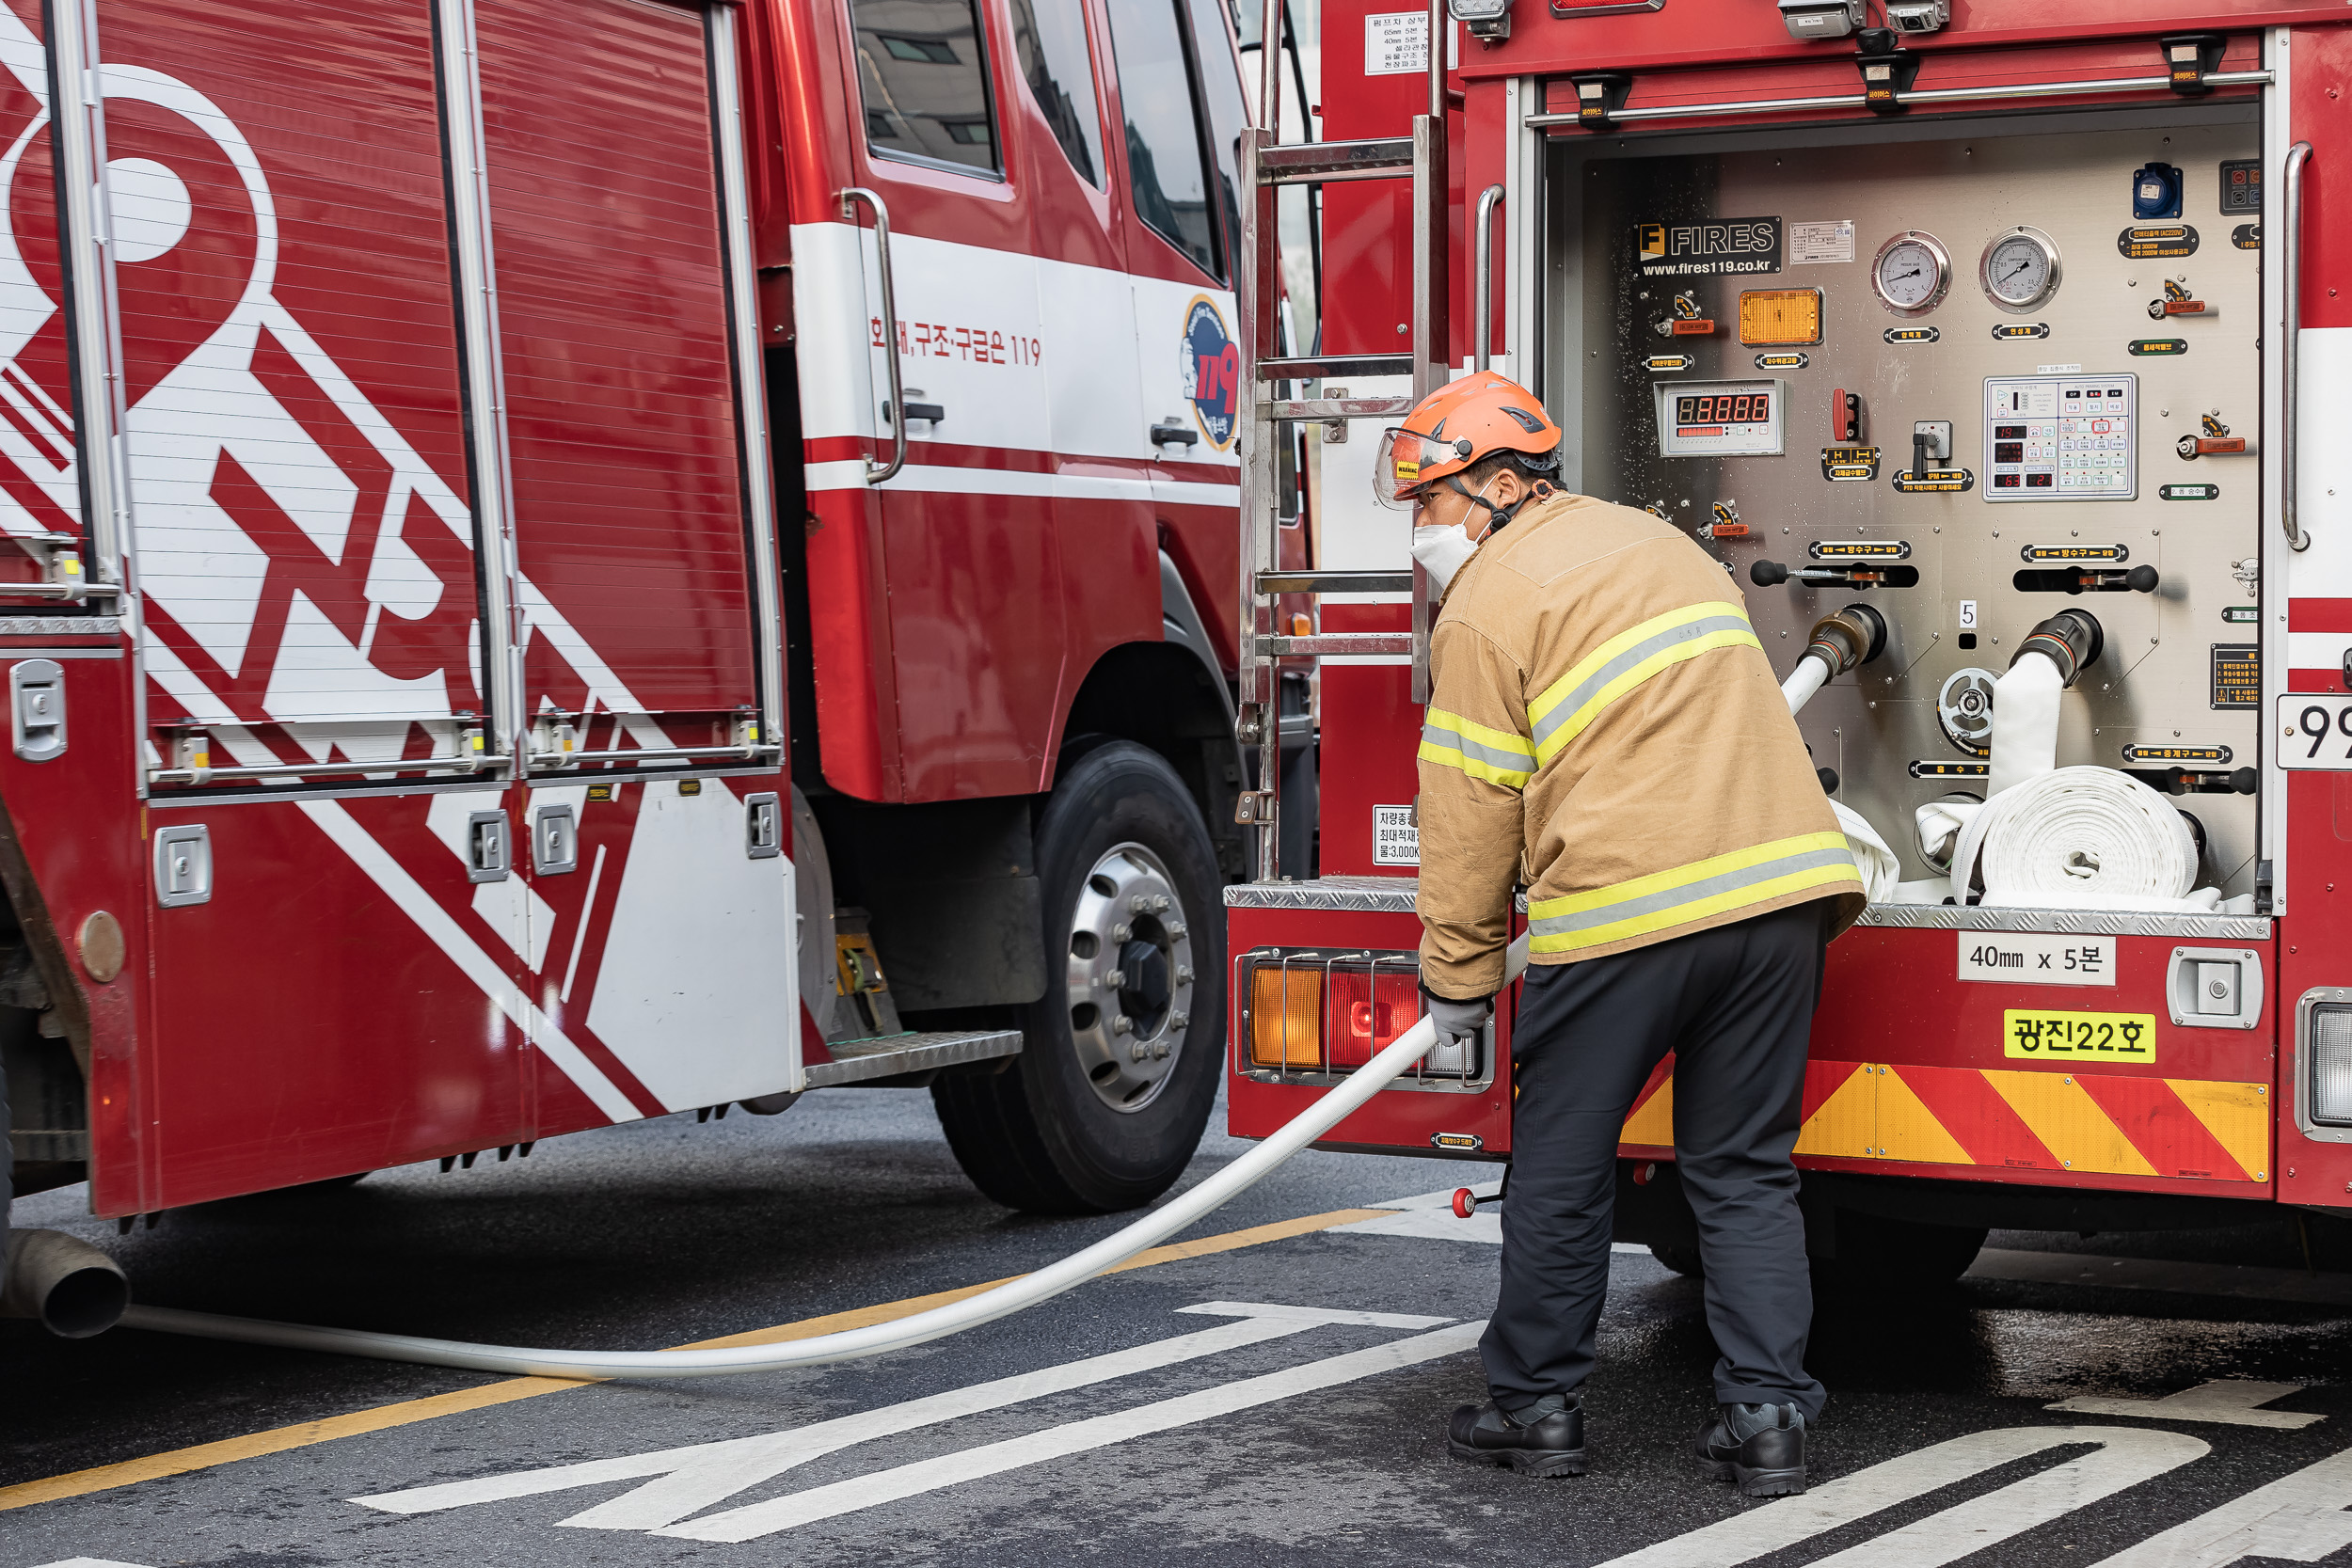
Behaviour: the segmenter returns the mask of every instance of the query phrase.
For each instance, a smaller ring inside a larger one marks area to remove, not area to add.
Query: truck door
[[[133,732],[145,808],[151,964],[143,1020],[154,1179],[137,1206],[155,1208],[529,1136],[521,1098],[519,999],[506,934],[470,897],[469,817],[501,813],[502,785],[465,763],[484,717],[473,533],[436,102],[433,21],[425,8],[347,7],[327,28],[288,8],[243,8],[230,29],[210,8],[167,0],[106,0],[97,8],[138,588],[143,721]],[[8,191],[11,251],[31,264],[16,370],[40,385],[40,345],[60,335],[54,213],[33,182],[49,178],[45,103],[19,103],[25,150]],[[13,14],[0,14],[13,58],[30,42]],[[47,85],[20,69],[15,84],[38,101]]]
[[[799,320],[811,324],[840,314],[841,303],[811,286],[822,262],[809,252],[829,241],[856,246],[857,265],[831,271],[853,291],[863,270],[869,405],[848,411],[803,344],[803,406],[874,436],[876,449],[888,455],[901,420],[909,442],[905,467],[877,488],[890,666],[898,700],[882,725],[898,733],[897,799],[927,800],[1036,791],[1045,777],[1060,708],[1065,592],[1051,500],[1058,488],[1047,361],[1089,345],[1050,339],[1021,126],[1006,11],[976,0],[850,0],[847,98],[857,118],[843,129],[853,182],[874,193],[887,212],[896,309],[895,342],[882,320],[880,244],[869,228],[795,237]],[[890,407],[889,356],[899,359],[905,408]]]
[[[1237,138],[1247,122],[1230,23],[1216,0],[1106,0],[1119,87],[1132,209],[1130,265],[1134,277],[1136,366],[1145,412],[1152,417],[1151,471],[1156,514],[1168,526],[1191,592],[1219,643],[1231,646],[1230,584],[1237,572],[1237,410],[1243,358],[1232,291],[1241,232],[1236,184]]]
[[[764,494],[768,466],[745,455],[757,411],[736,327],[752,319],[743,256],[729,256],[743,182],[730,174],[736,56],[731,9],[626,0],[473,0],[485,274],[495,280],[497,400],[517,628],[517,706],[530,771],[516,809],[514,876],[502,894],[531,1013],[543,1131],[602,1120],[573,1093],[572,1060],[600,1067],[649,1113],[699,1107],[797,1086],[792,902],[782,855],[783,792],[774,737],[759,729],[778,637]]]

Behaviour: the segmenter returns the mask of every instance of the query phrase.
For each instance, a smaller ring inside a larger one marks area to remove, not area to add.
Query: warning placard
[[[2258,708],[2262,690],[2258,645],[2215,644],[2211,646],[2211,708]]]
[[[1375,805],[1374,810],[1374,863],[1377,865],[1399,865],[1419,866],[1418,832],[1412,805]]]

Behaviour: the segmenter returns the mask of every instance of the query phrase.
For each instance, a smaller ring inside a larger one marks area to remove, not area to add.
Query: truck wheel
[[[1676,1274],[1692,1278],[1704,1278],[1704,1272],[1696,1247],[1650,1243],[1649,1250],[1655,1260]]]
[[[1099,746],[1070,765],[1045,807],[1036,833],[1050,977],[1046,996],[1020,1011],[1025,1049],[1008,1070],[992,1075],[945,1075],[931,1087],[936,1107],[955,1157],[982,1192],[1002,1204],[1033,1212],[1100,1212],[1145,1205],[1171,1186],[1191,1157],[1204,1130],[1220,1075],[1225,1002],[1224,918],[1214,848],[1199,809],[1168,762],[1139,745],[1121,741]]]

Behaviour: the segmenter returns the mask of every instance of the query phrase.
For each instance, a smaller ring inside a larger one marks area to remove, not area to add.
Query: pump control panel
[[[2112,126],[2013,116],[1886,141],[1882,125],[1782,129],[1772,147],[1583,136],[1550,141],[1541,389],[1566,429],[1562,480],[1573,489],[1666,517],[1722,566],[1777,675],[1787,677],[1822,616],[1863,602],[1884,619],[1885,656],[1829,679],[1796,717],[1817,765],[1836,771],[1837,799],[1874,826],[1915,883],[1939,870],[1920,808],[1986,791],[1995,683],[2037,625],[2070,608],[2096,617],[2106,650],[2061,696],[2051,744],[2056,764],[2120,769],[2179,801],[2203,851],[2198,879],[2230,898],[2253,891],[2260,863],[2257,803],[2228,768],[2184,768],[2182,757],[2260,754],[2253,626],[2271,623],[2253,568],[2264,549],[2260,462],[2262,249],[2196,238],[2173,203],[2257,156],[2259,129],[2239,111],[2200,102]],[[1668,271],[1644,245],[1659,229],[1778,233],[1778,246],[1748,255],[1736,277]],[[1719,325],[1660,348],[1648,324],[1682,314]],[[1758,329],[1766,298],[1803,307],[1786,334]],[[1954,287],[1968,263],[1981,287]]]
[[[2137,498],[2136,427],[2137,383],[2134,373],[2108,373],[2093,376],[2069,375],[1986,378],[1984,449],[1989,457],[1986,499],[1993,501],[2045,501],[2129,500]]]

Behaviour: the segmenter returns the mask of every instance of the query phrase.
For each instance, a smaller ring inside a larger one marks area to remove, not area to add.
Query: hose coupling
[[[2087,610],[2068,609],[2035,626],[2011,659],[2011,668],[2029,652],[2048,657],[2060,673],[2062,687],[2071,688],[2082,672],[2097,662],[2104,646],[2104,631],[2096,618]]]
[[[1888,635],[1884,617],[1868,604],[1853,603],[1822,618],[1811,628],[1809,643],[1803,657],[1816,657],[1825,664],[1833,677],[1875,659],[1883,652]]]

